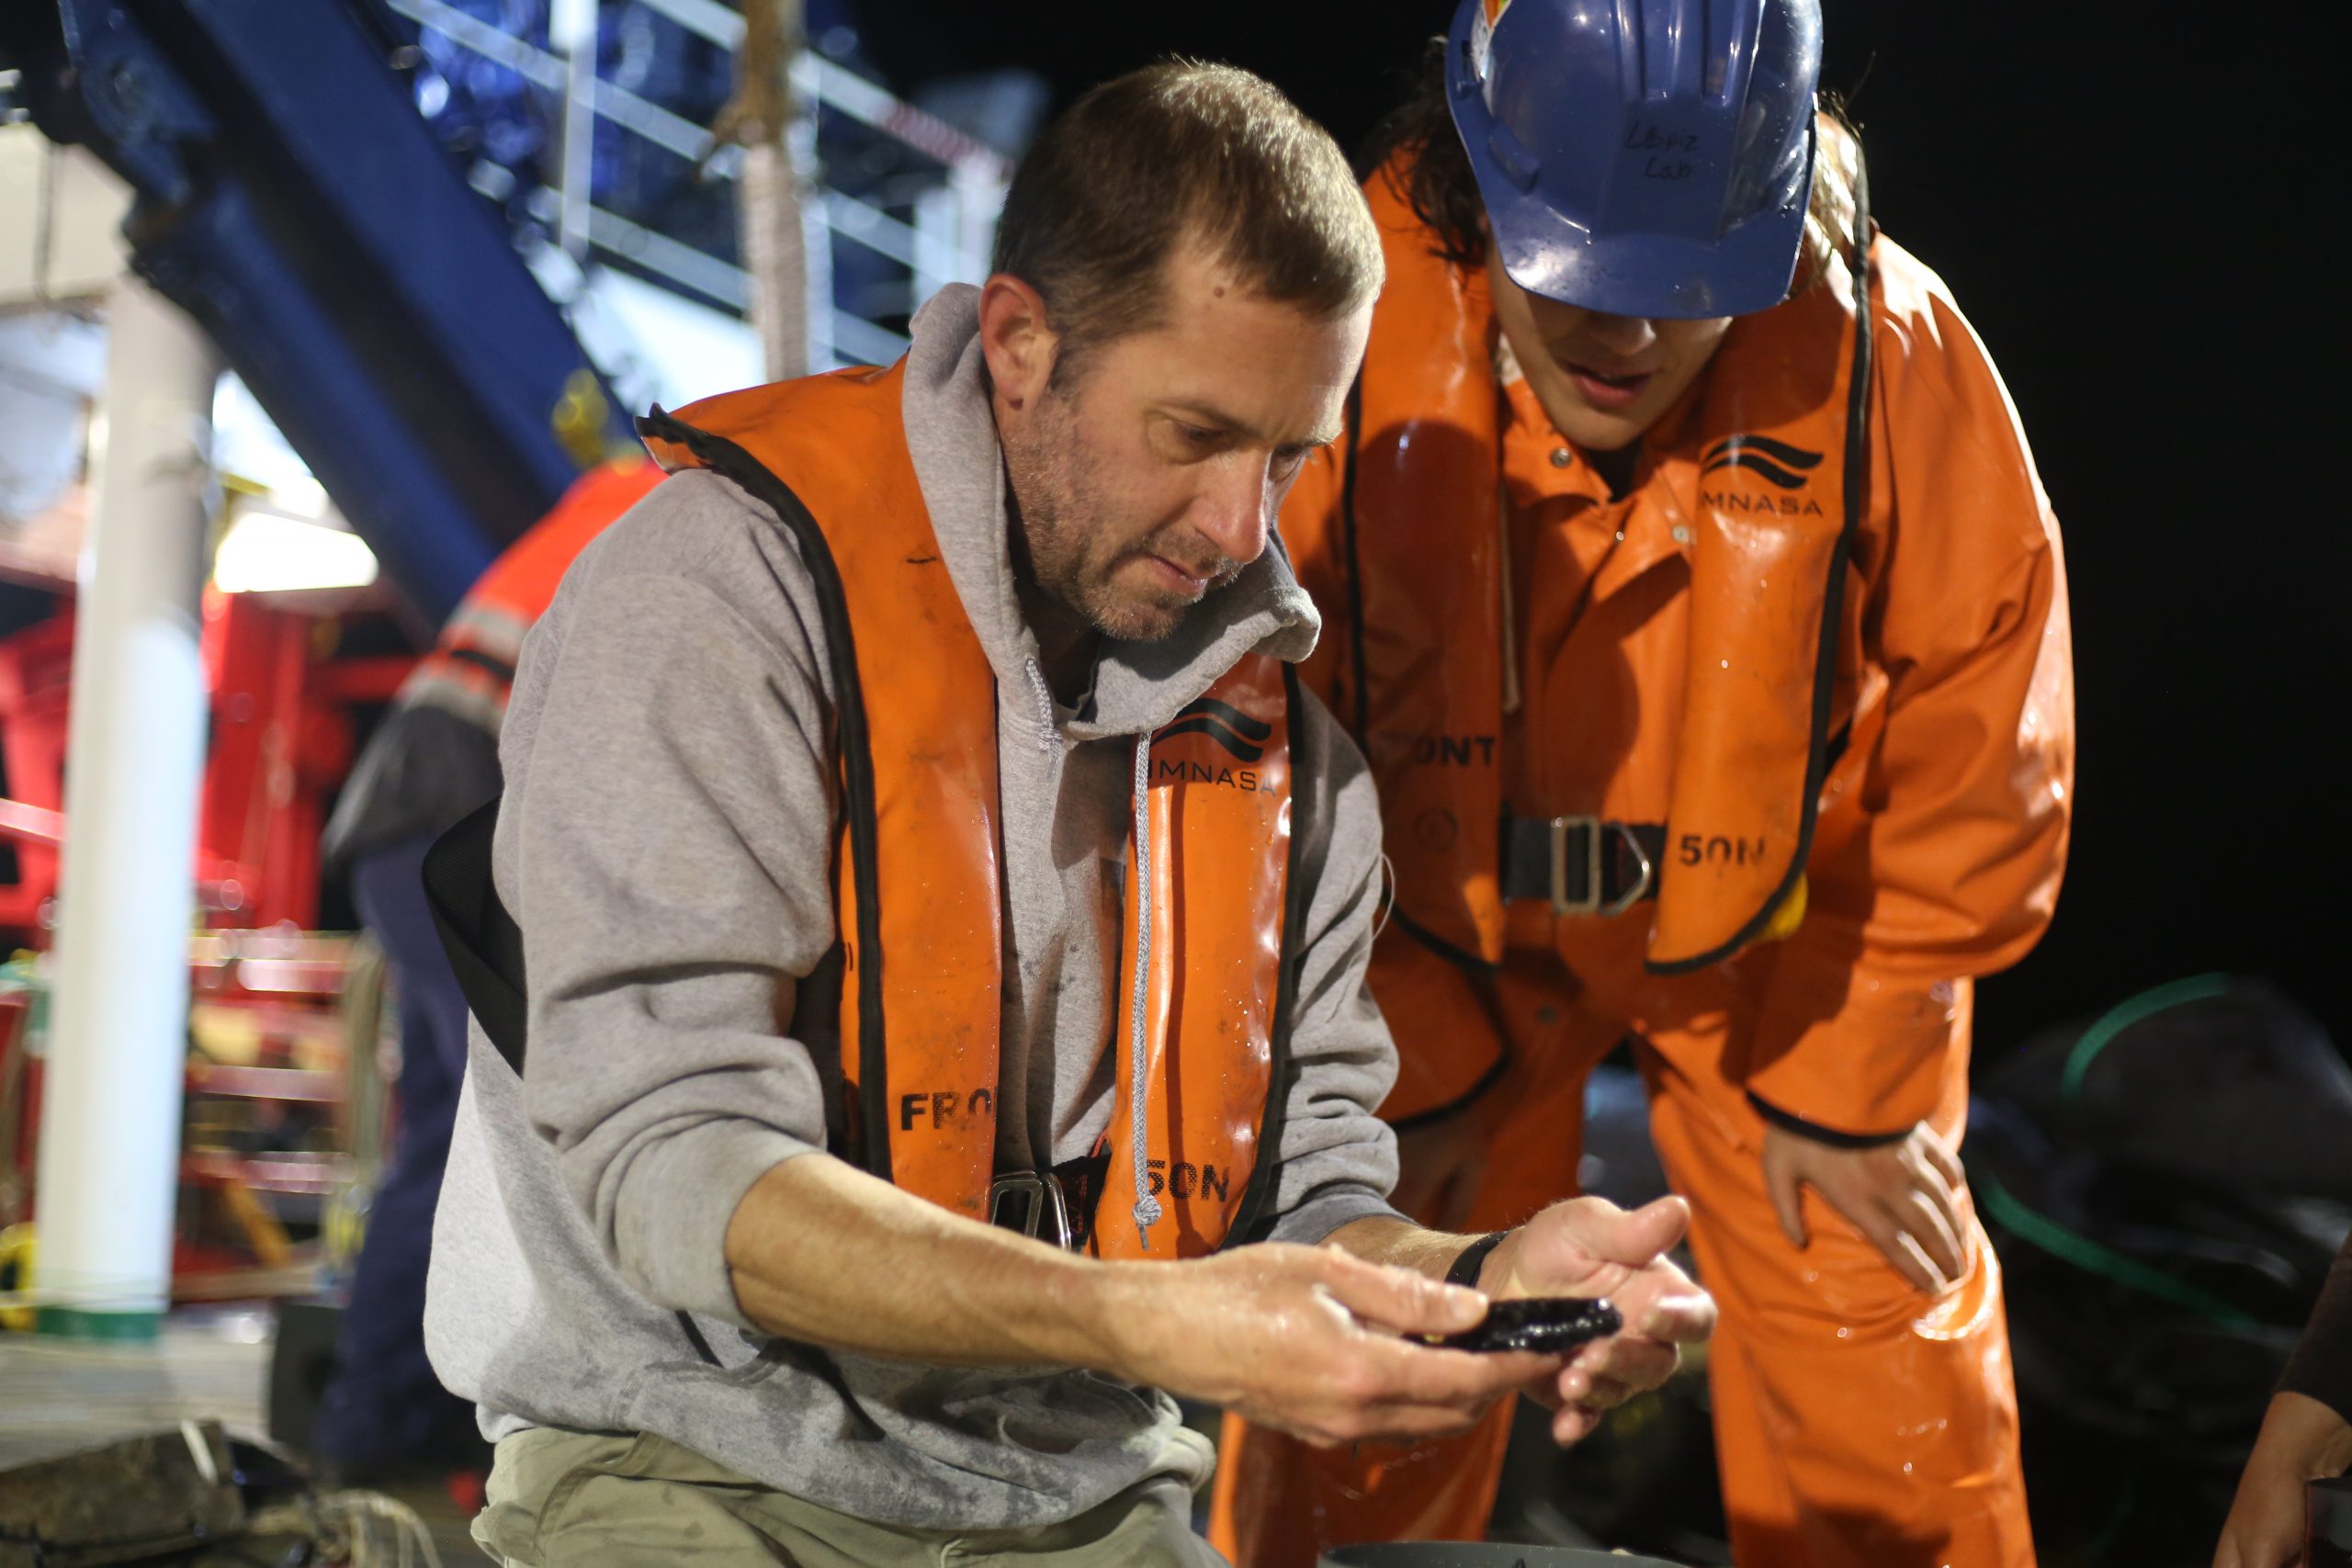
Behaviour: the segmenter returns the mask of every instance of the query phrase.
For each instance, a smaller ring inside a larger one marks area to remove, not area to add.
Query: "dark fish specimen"
[[[1493,1301],[1486,1317],[1473,1328],[1430,1341],[1442,1348],[1484,1352],[1521,1350],[1546,1353],[1564,1351],[1619,1331],[1623,1325],[1621,1314],[1608,1301],[1570,1298],[1527,1298]]]

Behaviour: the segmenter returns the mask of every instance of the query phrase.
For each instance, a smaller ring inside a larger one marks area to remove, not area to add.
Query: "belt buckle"
[[[1551,905],[1555,916],[1595,915],[1613,919],[1626,912],[1648,892],[1655,879],[1655,865],[1628,824],[1590,816],[1564,816],[1547,819],[1551,853]],[[1603,902],[1605,880],[1602,853],[1606,835],[1612,830],[1633,857],[1639,871],[1627,888],[1615,899]],[[1584,897],[1573,899],[1567,897],[1570,833],[1585,835],[1588,888]]]
[[[1065,1250],[1070,1250],[1073,1243],[1066,1195],[1059,1179],[1052,1172],[1022,1171],[1000,1176],[991,1180],[988,1199],[989,1224],[1013,1230]],[[1014,1224],[1004,1212],[1016,1200],[1020,1206],[1020,1222]],[[1051,1231],[1040,1234],[1049,1222]]]

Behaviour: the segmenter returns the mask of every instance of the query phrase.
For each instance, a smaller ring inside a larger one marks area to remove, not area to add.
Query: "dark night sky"
[[[2342,788],[2327,764],[2344,719],[2346,589],[2352,565],[2339,505],[2320,486],[2321,414],[2343,399],[2312,392],[2326,344],[2341,344],[2346,264],[2318,240],[2341,182],[2317,119],[2317,85],[2290,79],[2324,46],[2282,21],[2162,30],[2144,13],[2100,6],[1933,6],[1827,0],[1826,84],[1848,91],[1871,155],[1874,209],[1886,229],[1944,275],[2003,369],[2065,530],[2075,615],[2082,750],[2075,855],[2056,926],[2030,959],[1981,994],[1979,1049],[1995,1053],[2041,1024],[2101,1009],[2139,987],[2208,968],[2267,974],[2352,1041],[2334,945],[2351,890]],[[867,43],[895,73],[922,74],[956,63],[1027,62],[1062,95],[1170,51],[1228,60],[1269,75],[1351,147],[1399,91],[1400,74],[1452,11],[1442,0],[1212,2],[1175,7],[866,0]]]

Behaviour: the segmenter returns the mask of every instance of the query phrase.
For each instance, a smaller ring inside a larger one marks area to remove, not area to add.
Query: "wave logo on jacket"
[[[1160,739],[1188,733],[1202,733],[1238,761],[1254,763],[1263,757],[1263,744],[1272,735],[1272,726],[1222,702],[1204,696],[1182,709],[1170,724],[1157,733]]]
[[[1823,454],[1754,434],[1737,434],[1713,444],[1702,454],[1702,475],[1730,468],[1744,468],[1754,471],[1781,490],[1793,490],[1806,483],[1806,476],[1823,461]]]

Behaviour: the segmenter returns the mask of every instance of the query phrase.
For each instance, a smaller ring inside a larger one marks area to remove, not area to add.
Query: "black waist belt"
[[[1043,1171],[1021,1171],[998,1175],[991,1182],[989,1198],[989,1222],[1071,1251],[1084,1251],[1091,1240],[1095,1210],[1108,1175],[1108,1149],[1102,1149]]]
[[[1586,816],[1532,818],[1506,816],[1501,823],[1500,883],[1504,898],[1545,901],[1557,914],[1591,914],[1611,919],[1656,893],[1657,872],[1665,852],[1666,829],[1663,824],[1627,823]]]

